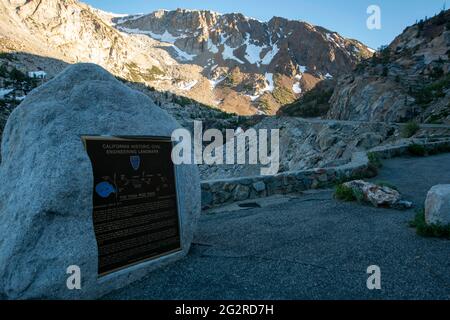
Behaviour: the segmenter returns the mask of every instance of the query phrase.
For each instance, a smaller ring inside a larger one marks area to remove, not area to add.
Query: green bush
[[[444,76],[430,84],[426,85],[419,89],[412,92],[413,96],[415,97],[416,103],[423,106],[428,104],[437,98],[441,98],[445,96],[445,90],[450,88],[450,75],[448,74]],[[432,76],[437,77],[441,75],[439,67],[433,72]]]
[[[151,69],[147,69],[146,72],[142,74],[142,78],[147,81],[154,81],[160,76],[164,76],[165,74],[162,70],[155,66],[151,66],[153,67]]]
[[[377,168],[381,168],[382,166],[382,162],[380,158],[377,154],[373,152],[369,152],[367,155],[369,162],[370,165],[372,165]]]
[[[446,118],[450,115],[450,104],[448,104],[446,110],[443,110],[438,113],[435,113],[430,116],[427,122],[427,123],[436,124],[442,124]]]
[[[12,80],[17,83],[20,83],[26,81],[28,78],[26,74],[16,68],[13,68],[10,73],[9,75],[11,79]]]
[[[450,152],[450,144],[446,143],[447,144],[440,144],[434,147],[427,150],[427,154],[430,155],[435,155],[437,154]]]
[[[4,52],[0,52],[0,59],[5,59],[11,61],[17,60],[16,59],[12,53]]]
[[[172,100],[173,100],[174,103],[178,104],[183,107],[191,104],[194,102],[191,99],[183,96],[174,96]]]
[[[442,25],[446,23],[445,11],[443,9],[438,15],[436,18],[435,23],[438,25]]]
[[[426,150],[424,146],[419,144],[412,144],[408,146],[408,152],[413,155],[422,157],[426,155]]]
[[[416,134],[420,129],[420,125],[413,121],[409,121],[403,128],[402,131],[402,136],[405,138],[409,138]]]
[[[328,89],[328,87],[322,88],[320,84],[310,91],[307,92],[298,100],[281,108],[280,113],[288,116],[292,116],[308,118],[318,117],[326,115],[330,108],[329,101],[333,93],[333,88]]]
[[[273,95],[276,101],[282,105],[286,105],[293,102],[295,99],[293,92],[282,86],[277,86],[273,92]]]
[[[409,226],[416,229],[417,234],[424,237],[430,237],[450,239],[450,225],[439,225],[441,224],[428,225],[425,220],[425,210],[422,209],[416,213],[414,220],[409,223]]]
[[[6,65],[2,64],[0,66],[0,77],[4,77],[5,78],[9,76],[9,73],[7,69]]]
[[[341,184],[336,186],[334,194],[336,199],[344,201],[349,202],[357,200],[357,199],[354,193],[353,189],[348,187],[343,184]]]
[[[444,71],[442,67],[443,66],[435,66],[432,70],[430,76],[435,79],[438,79],[444,76]]]
[[[355,198],[357,202],[362,203],[364,200],[364,193],[360,190],[352,190],[354,198]]]

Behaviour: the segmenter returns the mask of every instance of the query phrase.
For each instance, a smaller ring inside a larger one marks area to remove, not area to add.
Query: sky
[[[274,16],[282,17],[294,20],[302,20],[337,32],[346,37],[356,39],[374,49],[389,43],[408,26],[425,17],[432,17],[445,6],[450,7],[450,0],[273,0],[269,1],[265,0],[126,0],[81,0],[94,7],[109,12],[124,14],[149,13],[159,9],[166,9],[171,10],[179,8],[211,10],[222,13],[238,12],[262,21],[267,21]],[[369,17],[366,9],[372,5],[377,5],[381,10],[381,29],[368,29],[366,22]]]

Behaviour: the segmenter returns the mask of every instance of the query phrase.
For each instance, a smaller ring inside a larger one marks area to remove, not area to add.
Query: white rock
[[[425,217],[427,224],[437,224],[446,225],[450,224],[450,185],[437,185],[432,187],[428,193],[425,203]]]

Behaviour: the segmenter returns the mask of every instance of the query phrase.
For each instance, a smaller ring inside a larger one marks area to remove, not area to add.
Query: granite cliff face
[[[143,16],[120,16],[100,11],[75,0],[0,0],[0,52],[14,53],[26,68],[22,71],[43,70],[51,77],[61,71],[66,63],[89,62],[98,64],[117,76],[136,83],[143,83],[160,91],[166,91],[191,98],[204,104],[242,115],[250,115],[259,113],[274,114],[280,106],[293,101],[312,88],[322,79],[336,77],[351,70],[362,58],[370,56],[370,51],[358,41],[346,39],[334,32],[299,21],[291,21],[281,18],[274,18],[267,22],[262,22],[236,14],[222,14],[206,11],[159,11]]]
[[[329,103],[330,107],[327,117],[331,119],[400,122],[413,120],[418,122],[437,123],[450,123],[450,59],[450,11],[444,11],[435,17],[425,21],[421,20],[414,25],[407,28],[388,46],[382,49],[372,58],[362,62],[353,73],[340,78]]]

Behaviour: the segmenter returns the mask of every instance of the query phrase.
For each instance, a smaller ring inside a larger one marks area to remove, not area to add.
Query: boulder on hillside
[[[428,193],[425,203],[425,219],[427,224],[432,225],[438,224],[441,225],[450,225],[450,185],[437,185],[432,187]]]
[[[177,165],[177,178],[182,250],[171,255],[136,265],[99,279],[97,246],[93,226],[93,175],[91,163],[80,137],[84,135],[131,136],[155,136],[170,137],[173,130],[179,127],[176,121],[164,111],[159,108],[146,96],[125,86],[101,67],[91,64],[78,64],[69,67],[52,80],[33,91],[10,116],[4,131],[1,151],[2,158],[0,172],[0,298],[17,299],[51,298],[64,299],[88,299],[95,298],[140,279],[156,268],[179,259],[186,255],[190,246],[196,221],[200,211],[200,186],[197,168],[193,165]],[[66,283],[68,277],[67,268],[72,265],[80,266],[81,273],[81,290],[69,290]]]

